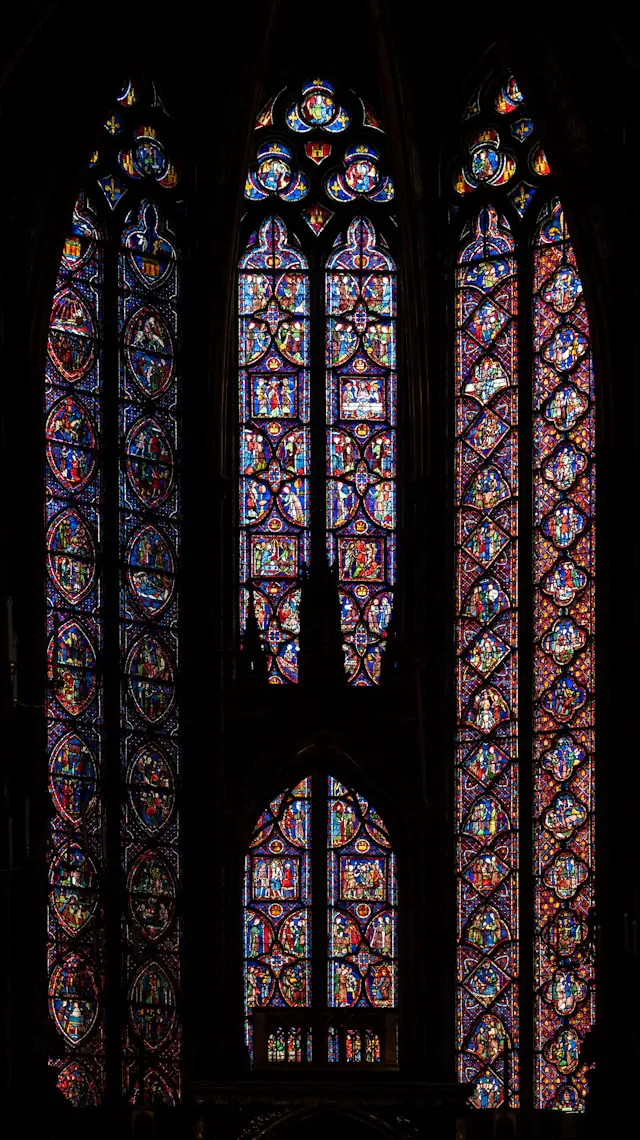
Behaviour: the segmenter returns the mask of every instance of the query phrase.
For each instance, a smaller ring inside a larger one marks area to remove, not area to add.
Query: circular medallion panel
[[[125,446],[127,475],[134,491],[143,504],[149,507],[156,507],[167,499],[173,485],[174,473],[174,458],[172,448],[164,431],[154,419],[147,419],[134,425],[127,437]]]
[[[158,963],[152,961],[139,971],[132,984],[129,995],[129,1013],[132,1026],[137,1036],[149,1050],[157,1050],[170,1035],[174,1026],[176,1015],[176,996],[174,986],[166,973]]]
[[[96,435],[94,424],[84,405],[73,397],[69,396],[60,401],[51,408],[46,422],[47,456],[50,468],[56,479],[68,490],[73,492],[79,491],[90,479],[95,469]]]
[[[75,382],[87,372],[94,359],[94,330],[91,315],[87,306],[77,292],[67,288],[58,293],[54,299],[51,312],[48,348],[50,359],[57,369],[68,381]]]
[[[95,548],[90,530],[79,513],[75,509],[71,508],[59,515],[51,522],[47,532],[48,569],[57,588],[71,604],[77,604],[89,592],[95,577]]]
[[[78,954],[70,953],[52,972],[49,988],[49,1004],[53,1019],[61,1035],[72,1045],[77,1045],[88,1035],[95,1024],[98,1016],[100,1000],[99,985],[94,971],[90,964]]]
[[[94,803],[96,788],[96,767],[94,755],[82,737],[72,732],[66,734],[56,745],[51,754],[49,762],[49,788],[58,813],[75,826],[90,810]]]
[[[164,319],[160,312],[148,306],[143,306],[131,318],[125,332],[125,341],[127,362],[138,384],[145,395],[154,398],[164,392],[172,380],[174,372],[173,347],[171,336]]]
[[[175,781],[170,765],[163,753],[153,746],[143,745],[134,758],[129,771],[129,798],[138,818],[146,830],[153,833],[160,830],[168,821],[172,813],[175,797]]]

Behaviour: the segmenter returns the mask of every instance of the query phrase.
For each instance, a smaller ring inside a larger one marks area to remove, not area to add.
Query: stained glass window
[[[394,1008],[397,1003],[396,904],[396,881],[395,860],[386,827],[375,811],[362,796],[354,794],[336,780],[329,778],[329,864],[328,879],[329,911],[329,1005],[339,1007]]]
[[[395,1034],[380,1016],[397,1008],[397,890],[395,858],[385,824],[366,799],[333,778],[316,775],[277,796],[257,821],[245,863],[244,892],[244,978],[247,1045],[254,1063],[380,1063],[383,1059],[383,1038],[386,1031],[384,1060],[396,1062]],[[311,1040],[314,1011],[323,1010],[329,1034],[324,1041]],[[312,992],[312,974],[326,978],[326,992]],[[318,812],[325,815],[326,827],[321,830],[315,824]],[[356,1011],[361,1020],[352,1024]],[[350,1021],[341,1013],[348,1010]]]
[[[278,796],[261,816],[254,831],[249,853],[246,857],[244,890],[245,992],[248,1046],[252,1046],[251,1010],[271,1006],[308,1007],[311,999],[311,929],[310,918],[311,896],[311,795],[310,780],[306,779],[288,792]],[[285,1031],[279,1027],[284,1042]]]
[[[45,487],[48,667],[47,729],[49,756],[49,785],[53,807],[49,851],[48,953],[50,1013],[63,1045],[56,1061],[59,1088],[76,1104],[99,1104],[104,1090],[105,1070],[103,897],[99,886],[104,877],[102,833],[104,818],[104,678],[101,666],[104,634],[104,589],[99,567],[102,561],[104,488],[102,465],[103,413],[103,374],[104,236],[93,209],[82,194],[74,209],[71,227],[65,242],[51,311],[45,381],[47,482]]]
[[[340,95],[329,81],[314,78],[295,90],[284,90],[267,103],[256,120],[257,142],[244,189],[249,236],[239,264],[240,582],[240,632],[254,613],[266,653],[270,683],[297,682],[301,591],[304,576],[325,547],[330,564],[336,567],[348,681],[359,686],[377,684],[391,615],[395,572],[396,481],[396,267],[388,247],[394,186],[387,169],[384,131],[373,111],[350,92]],[[325,339],[326,378],[321,376],[311,351]],[[312,323],[324,296],[325,329]],[[322,475],[319,456],[325,453],[327,467]]]
[[[534,1102],[537,1107],[581,1111],[588,1088],[588,1069],[580,1051],[595,1015],[594,907],[594,719],[595,423],[593,370],[588,321],[579,271],[560,203],[554,194],[551,167],[517,81],[509,74],[487,79],[464,112],[463,158],[454,168],[451,218],[460,235],[457,283],[456,420],[457,755],[456,808],[458,867],[458,1046],[460,1079],[473,1083],[470,1103],[477,1107],[519,1104],[519,971],[531,978],[533,1038],[526,1046],[534,1060]],[[533,945],[521,943],[518,920],[518,820],[520,792],[524,780],[533,782],[533,818],[522,822],[533,834]],[[531,551],[529,564],[517,559],[517,545]],[[528,307],[517,304],[516,278]],[[518,361],[533,359],[532,376]],[[534,733],[522,735],[519,725],[530,723]],[[533,677],[527,693],[521,677]]]
[[[517,426],[518,420],[517,289],[514,241],[507,223],[491,206],[480,211],[464,234],[457,274],[456,411],[456,446],[458,667],[457,676],[458,707],[457,784],[459,963],[457,1026],[461,1080],[474,1082],[473,1105],[501,1103],[506,1064],[506,1049],[517,1046],[518,1020],[516,979],[518,974],[517,663]],[[508,1074],[513,1088],[515,1073]]]
[[[176,575],[180,552],[179,435],[179,267],[176,242],[166,217],[175,210],[177,174],[163,141],[165,111],[155,87],[127,83],[90,160],[86,186],[78,200],[62,256],[51,313],[45,383],[47,469],[46,473],[49,786],[53,803],[49,870],[49,1005],[61,1045],[53,1061],[61,1091],[75,1105],[97,1104],[108,1091],[106,1043],[124,1060],[121,1092],[130,1102],[173,1104],[179,1098],[178,941],[179,828],[176,805],[180,760],[175,682],[179,662]],[[119,872],[104,853],[119,848],[126,892],[125,909],[119,917],[108,910],[119,892],[104,889]],[[114,978],[105,989],[104,962],[123,948],[123,994],[118,995]],[[126,1023],[114,1034],[113,1009],[126,1008]],[[106,944],[119,919],[123,937]]]
[[[327,510],[328,550],[331,563],[337,560],[347,673],[353,683],[364,686],[379,681],[385,635],[392,612],[392,587],[395,577],[396,488],[395,483],[396,356],[395,341],[396,292],[395,267],[391,257],[378,247],[374,226],[364,218],[356,218],[350,225],[344,242],[339,242],[327,263],[326,296],[327,330]]]
[[[309,563],[309,299],[308,266],[304,255],[289,243],[284,223],[274,216],[265,221],[240,261],[239,286],[240,339],[241,499],[241,545],[240,558],[243,599],[242,622],[246,624],[247,608],[251,603],[268,648],[268,674],[272,684],[298,680],[300,580],[301,568]]]
[[[147,197],[126,216],[119,255],[120,396],[120,518],[121,598],[120,651],[124,669],[121,709],[122,777],[127,789],[123,810],[123,869],[126,875],[127,911],[123,921],[129,1016],[125,1040],[124,1083],[137,1097],[140,1084],[171,1102],[180,1088],[179,1034],[176,1030],[179,925],[175,916],[179,863],[179,834],[171,806],[179,765],[178,715],[175,686],[178,663],[178,617],[175,574],[180,552],[180,504],[178,458],[180,446],[178,310],[180,279],[175,240],[158,206]],[[140,1042],[153,1058],[140,1066]]]
[[[592,910],[594,903],[594,712],[595,428],[594,383],[588,321],[580,276],[561,205],[555,198],[543,209],[535,235],[533,332],[535,357],[534,388],[534,659],[535,961],[536,1007],[535,1015],[536,1085],[538,1106],[575,1111],[582,1108],[588,1087],[587,1066],[581,1059],[582,1042],[595,1017],[595,976],[592,936]]]

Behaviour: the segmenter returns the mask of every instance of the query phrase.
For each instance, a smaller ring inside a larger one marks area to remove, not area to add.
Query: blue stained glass
[[[61,260],[51,312],[45,382],[46,454],[45,496],[48,688],[46,710],[50,794],[53,810],[50,828],[48,920],[49,1009],[61,1043],[55,1063],[60,1091],[75,1105],[100,1103],[105,1082],[104,1021],[101,1004],[104,963],[101,878],[104,874],[102,832],[104,819],[102,756],[104,747],[103,678],[101,673],[103,584],[99,564],[103,541],[102,438],[103,234],[84,195],[76,204]]]
[[[173,236],[153,198],[176,185],[177,173],[151,120],[161,104],[151,83],[147,125],[136,123],[140,93],[128,82],[118,100],[120,107],[105,124],[109,138],[90,164],[119,162],[131,185],[109,174],[97,181],[106,201],[97,204],[111,229],[123,198],[132,205],[121,229],[116,293],[103,295],[104,234],[84,193],[78,200],[62,254],[51,311],[45,376],[47,641],[47,725],[50,791],[53,808],[49,854],[48,956],[50,1014],[62,1044],[51,1062],[58,1073],[58,1088],[75,1106],[99,1105],[105,1089],[104,976],[104,922],[107,903],[102,884],[117,869],[104,866],[105,693],[120,700],[120,744],[124,795],[121,811],[121,842],[126,908],[121,917],[125,1021],[123,1029],[122,1092],[130,1102],[176,1104],[180,1096],[180,1027],[177,1012],[180,988],[178,899],[180,834],[177,801],[180,755],[176,676],[178,668],[177,583],[180,544],[179,423],[179,265]],[[108,460],[119,473],[119,525],[112,527],[103,510],[103,336],[106,322],[119,331],[119,451]],[[103,624],[104,546],[120,544],[120,626],[106,631]],[[104,663],[118,645],[120,667],[103,673]],[[140,201],[141,185],[152,195]]]
[[[120,400],[120,434],[122,453],[120,476],[120,648],[124,664],[121,701],[121,764],[128,795],[123,808],[123,866],[127,887],[127,912],[123,917],[124,967],[128,998],[128,1023],[124,1041],[123,1078],[130,1099],[174,1103],[179,1099],[181,1030],[176,1014],[180,982],[179,944],[180,926],[176,913],[180,874],[178,818],[174,808],[180,775],[179,715],[175,683],[179,657],[177,577],[181,539],[179,373],[177,355],[180,339],[180,265],[175,237],[154,199],[144,198],[126,217],[122,232],[119,263]],[[153,1051],[160,1070],[140,1071],[140,1044]],[[139,169],[160,181],[168,162],[163,148],[158,169]],[[161,147],[148,127],[135,135]],[[153,946],[154,962],[146,965],[145,946]],[[155,150],[146,157],[153,166]]]
[[[457,272],[456,323],[456,521],[457,642],[458,646],[457,687],[458,717],[456,803],[458,878],[458,940],[457,1042],[459,1079],[471,1085],[470,1104],[477,1108],[501,1104],[504,1093],[502,1078],[507,1070],[511,1103],[518,1102],[517,1071],[505,1056],[518,1045],[517,968],[518,899],[517,888],[518,815],[517,750],[517,503],[518,473],[515,431],[518,420],[517,293],[515,244],[506,221],[490,206],[464,231]]]
[[[314,1003],[336,1010],[361,1009],[388,1014],[396,1009],[398,998],[398,943],[396,861],[385,823],[367,800],[331,777],[310,777],[277,796],[257,819],[245,860],[243,896],[243,931],[246,1043],[253,1063],[311,1062],[312,1011]],[[375,1064],[381,1061],[381,1037],[375,1027],[346,1031],[339,1022],[328,1026],[319,1053],[333,1063]],[[317,910],[326,907],[328,930],[326,992],[312,995],[311,970],[313,920],[311,890],[313,858],[327,864],[326,894],[312,901]],[[312,833],[312,792],[327,810],[325,839]],[[278,1013],[267,1036],[262,1028],[267,1011]]]
[[[395,339],[396,283],[395,264],[381,247],[372,224],[360,217],[350,224],[346,240],[339,238],[327,264],[326,282],[327,440],[327,504],[328,554],[332,565],[337,559],[347,675],[354,685],[378,684],[387,629],[391,618],[395,575],[396,478],[396,358]]]
[[[310,367],[309,348],[312,305],[306,251],[309,233],[300,234],[294,218],[302,219],[315,238],[323,237],[340,215],[321,204],[324,194],[341,206],[359,199],[369,204],[385,226],[390,220],[385,209],[395,196],[392,178],[385,172],[381,138],[370,144],[371,128],[383,135],[382,125],[368,105],[360,102],[353,121],[362,124],[343,147],[338,137],[351,125],[352,95],[343,102],[331,82],[313,77],[289,95],[270,100],[259,114],[255,157],[247,174],[244,196],[261,221],[242,257],[239,270],[240,456],[239,485],[241,632],[253,610],[266,651],[269,683],[298,681],[300,582],[309,562],[311,480]],[[360,282],[353,306],[326,313],[327,385],[341,386],[341,395],[326,396],[327,460],[325,501],[329,526],[328,555],[338,568],[347,671],[351,683],[369,685],[379,682],[383,649],[392,612],[392,589],[395,579],[396,492],[395,487],[396,347],[395,266],[382,237],[365,217],[336,240],[327,264],[327,281],[349,249],[353,263],[342,276]],[[290,311],[276,291],[277,280],[289,276],[305,277],[305,307]],[[267,219],[252,203],[262,203],[270,197],[303,207],[286,213],[294,219],[289,230],[275,215]],[[356,447],[358,471],[339,466]]]
[[[385,825],[372,807],[330,776],[328,782],[328,846],[329,958],[328,1001],[330,1006],[390,1009],[397,1005],[397,893],[395,859]]]
[[[257,822],[245,863],[244,894],[244,980],[247,1047],[253,1055],[251,1021],[253,1009],[269,1006],[298,1008],[310,1006],[311,997],[311,780],[307,779],[273,801]]]
[[[554,198],[540,214],[535,236],[533,269],[534,425],[534,577],[535,696],[534,711],[534,949],[537,986],[535,1012],[535,1092],[537,1108],[584,1111],[589,1078],[588,1062],[582,1056],[583,1042],[595,1019],[595,936],[584,921],[595,905],[594,752],[595,664],[594,660],[595,514],[595,389],[588,320],[576,259],[560,202]]]
[[[524,216],[525,212],[536,192],[536,188],[524,182],[521,182],[509,192],[509,197],[515,208],[520,216]]]
[[[307,261],[299,250],[290,245],[285,225],[277,218],[268,218],[240,260],[238,286],[240,381],[240,481],[241,527],[240,539],[241,621],[244,629],[250,604],[253,608],[267,654],[269,683],[297,682],[298,671],[300,583],[303,566],[309,562],[309,291]]]
[[[111,175],[98,179],[98,184],[101,188],[109,206],[112,210],[115,209],[126,192],[126,186],[118,179]]]

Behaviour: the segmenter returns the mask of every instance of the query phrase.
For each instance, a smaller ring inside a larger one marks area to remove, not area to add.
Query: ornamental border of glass
[[[55,812],[51,829],[48,923],[49,1007],[62,1046],[53,1060],[61,1092],[77,1107],[101,1103],[106,1081],[104,977],[107,857],[117,831],[126,889],[126,912],[122,914],[122,984],[127,994],[122,1056],[122,1096],[132,1103],[176,1103],[180,1098],[179,921],[180,836],[177,803],[180,762],[175,676],[178,663],[178,608],[176,572],[180,551],[179,447],[179,268],[174,238],[164,220],[158,200],[179,181],[161,138],[164,107],[153,83],[145,90],[129,81],[118,98],[73,214],[70,236],[66,239],[51,314],[45,382],[47,458],[46,488],[49,784]],[[118,568],[105,557],[106,498],[118,505]],[[118,786],[119,818],[106,818],[106,790]],[[117,634],[104,626],[117,598]],[[120,759],[107,750],[107,740],[119,739]],[[105,343],[106,328],[116,330],[117,341]]]
[[[396,267],[384,245],[385,215],[395,189],[381,162],[382,125],[368,106],[350,93],[340,100],[329,81],[315,79],[303,84],[300,96],[282,91],[267,103],[255,122],[260,137],[244,190],[252,232],[238,265],[240,474],[240,627],[242,636],[252,607],[267,657],[268,680],[274,685],[298,681],[301,587],[311,559],[312,436],[320,425],[314,390],[320,382],[313,352],[321,330],[311,328],[311,313],[316,311],[320,259],[324,273],[326,381],[324,427],[326,434],[325,504],[328,560],[337,567],[347,679],[354,685],[378,684],[395,583],[396,471]],[[345,131],[364,141],[341,140]]]
[[[580,1058],[581,1047],[595,1017],[594,872],[594,741],[595,397],[588,321],[578,269],[560,203],[549,191],[550,167],[515,79],[488,77],[464,112],[465,153],[453,176],[452,221],[462,209],[468,224],[461,237],[457,279],[456,448],[457,713],[456,808],[458,897],[458,1073],[472,1084],[470,1103],[477,1108],[519,1104],[518,957],[531,952],[520,944],[517,883],[519,774],[517,768],[517,615],[516,524],[517,455],[509,471],[504,459],[517,424],[507,393],[521,389],[515,356],[505,362],[504,344],[512,320],[518,323],[516,298],[505,304],[505,284],[514,272],[527,275],[533,305],[531,354],[534,362],[531,413],[532,430],[533,788],[533,1039],[535,1107],[583,1111],[590,1067]],[[531,247],[519,234],[532,233]]]

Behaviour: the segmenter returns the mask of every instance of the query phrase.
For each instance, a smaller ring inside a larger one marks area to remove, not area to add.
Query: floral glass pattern
[[[258,146],[256,168],[249,171],[244,192],[246,198],[258,201],[275,194],[283,201],[297,201],[306,197],[309,189],[309,182],[302,172],[293,170],[291,164],[292,156],[291,149],[281,142],[273,142]]]

